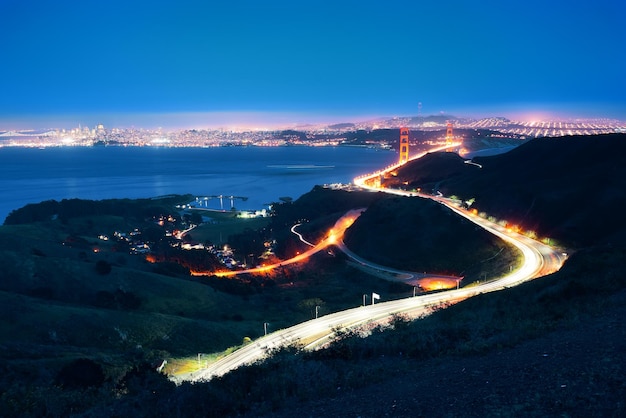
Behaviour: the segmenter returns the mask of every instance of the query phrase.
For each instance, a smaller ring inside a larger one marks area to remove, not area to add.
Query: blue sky
[[[416,115],[418,102],[422,102],[422,114],[448,113],[460,116],[546,114],[626,119],[626,24],[626,4],[623,0],[506,2],[500,1],[328,1],[175,1],[112,0],[50,1],[0,0],[0,128],[57,126],[61,123],[124,125],[219,125],[221,118],[252,123],[257,120],[298,122],[354,120],[373,116]]]

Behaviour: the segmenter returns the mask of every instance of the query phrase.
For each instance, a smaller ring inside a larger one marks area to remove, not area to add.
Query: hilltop
[[[346,233],[344,241],[351,250],[369,260],[378,264],[409,271],[447,274],[457,276],[464,276],[465,283],[498,276],[509,270],[509,266],[517,263],[517,252],[502,241],[463,218],[453,215],[448,209],[433,201],[406,197],[394,197],[373,202]]]
[[[623,184],[626,177],[626,134],[543,138],[531,140],[504,154],[488,157],[477,157],[470,161],[476,164],[466,164],[464,159],[453,153],[432,153],[397,170],[397,176],[385,180],[386,186],[419,189],[427,193],[441,193],[445,196],[454,196],[463,201],[473,200],[471,207],[481,213],[520,227],[526,231],[534,231],[538,237],[549,237],[571,247],[583,247],[599,243],[615,242],[624,228],[617,214],[620,208],[626,207],[626,196],[623,191]]]

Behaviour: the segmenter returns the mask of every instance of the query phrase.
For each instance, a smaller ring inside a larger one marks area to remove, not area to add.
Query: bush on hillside
[[[81,358],[73,361],[63,367],[58,373],[56,377],[56,383],[66,389],[82,389],[92,387],[99,387],[104,383],[105,377],[102,367],[97,363],[90,359],[85,358]]]

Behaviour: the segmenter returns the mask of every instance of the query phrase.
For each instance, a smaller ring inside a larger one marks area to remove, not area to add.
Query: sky
[[[605,117],[626,120],[626,24],[626,3],[622,0],[505,2],[492,0],[475,1],[365,0],[302,1],[100,0],[0,0],[0,130],[84,125],[201,127],[224,124],[267,124],[356,121],[379,116],[414,116],[420,102],[422,115],[446,113],[458,116],[505,116],[515,118],[537,114],[578,117]]]

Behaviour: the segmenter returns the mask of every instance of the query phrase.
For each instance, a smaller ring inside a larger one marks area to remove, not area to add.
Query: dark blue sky
[[[110,125],[218,125],[223,120],[254,124],[256,120],[304,122],[308,120],[345,120],[384,115],[415,115],[420,101],[423,114],[445,112],[462,116],[540,114],[626,118],[626,24],[626,4],[623,0],[506,2],[502,1],[341,1],[206,1],[112,0],[48,1],[0,0],[0,128],[92,124],[100,122]]]

